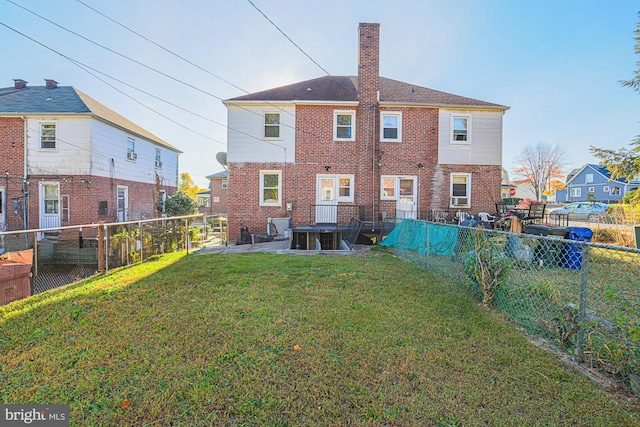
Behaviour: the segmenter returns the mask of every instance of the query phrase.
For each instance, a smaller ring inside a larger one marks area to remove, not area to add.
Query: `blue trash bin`
[[[584,246],[579,245],[567,244],[565,248],[564,261],[564,267],[571,269],[580,269],[582,266],[582,251]],[[584,242],[590,242],[594,232],[590,229],[585,227],[567,227],[568,233],[567,239]]]

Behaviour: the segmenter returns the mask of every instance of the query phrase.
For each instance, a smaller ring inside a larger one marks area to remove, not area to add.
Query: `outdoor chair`
[[[479,211],[478,216],[479,217],[481,222],[488,225],[492,228],[495,226],[496,218],[497,217],[489,214],[490,213],[484,212],[480,212]]]
[[[530,206],[528,211],[522,219],[523,225],[534,224],[538,224],[542,223],[544,217],[544,213],[546,208],[546,204],[538,202],[532,202]]]
[[[442,223],[447,223],[448,212],[441,210],[432,210],[432,218],[433,222]]]
[[[496,228],[506,229],[510,220],[508,211],[508,207],[507,203],[503,202],[498,202],[494,204],[496,208],[495,225]]]

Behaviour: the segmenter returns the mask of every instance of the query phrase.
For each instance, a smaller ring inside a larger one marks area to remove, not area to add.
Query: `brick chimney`
[[[47,90],[56,89],[58,84],[59,83],[54,80],[50,79],[45,79],[46,85],[45,87]]]
[[[379,76],[379,23],[359,23],[359,30],[358,70],[359,85],[358,89],[361,104],[366,107],[378,104]]]
[[[26,88],[28,82],[21,79],[14,79],[14,88],[17,89],[21,89]]]

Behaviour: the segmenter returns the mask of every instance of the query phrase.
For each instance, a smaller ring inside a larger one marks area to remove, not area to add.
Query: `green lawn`
[[[554,356],[536,347],[498,313],[481,308],[471,296],[448,281],[379,249],[360,256],[295,256],[259,253],[228,255],[168,255],[0,308],[0,400],[4,403],[70,403],[72,425],[190,425],[320,426],[331,425],[415,425],[424,426],[523,425],[640,426],[640,408],[612,395],[591,380],[563,366]]]

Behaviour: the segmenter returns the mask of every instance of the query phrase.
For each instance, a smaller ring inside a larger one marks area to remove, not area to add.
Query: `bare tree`
[[[536,199],[540,200],[541,196],[544,191],[548,190],[553,179],[562,178],[564,175],[562,170],[565,165],[565,152],[563,147],[557,146],[552,146],[546,143],[538,142],[537,144],[525,146],[516,160],[518,168],[515,171],[519,178],[519,182],[524,182],[530,184],[533,189]]]

